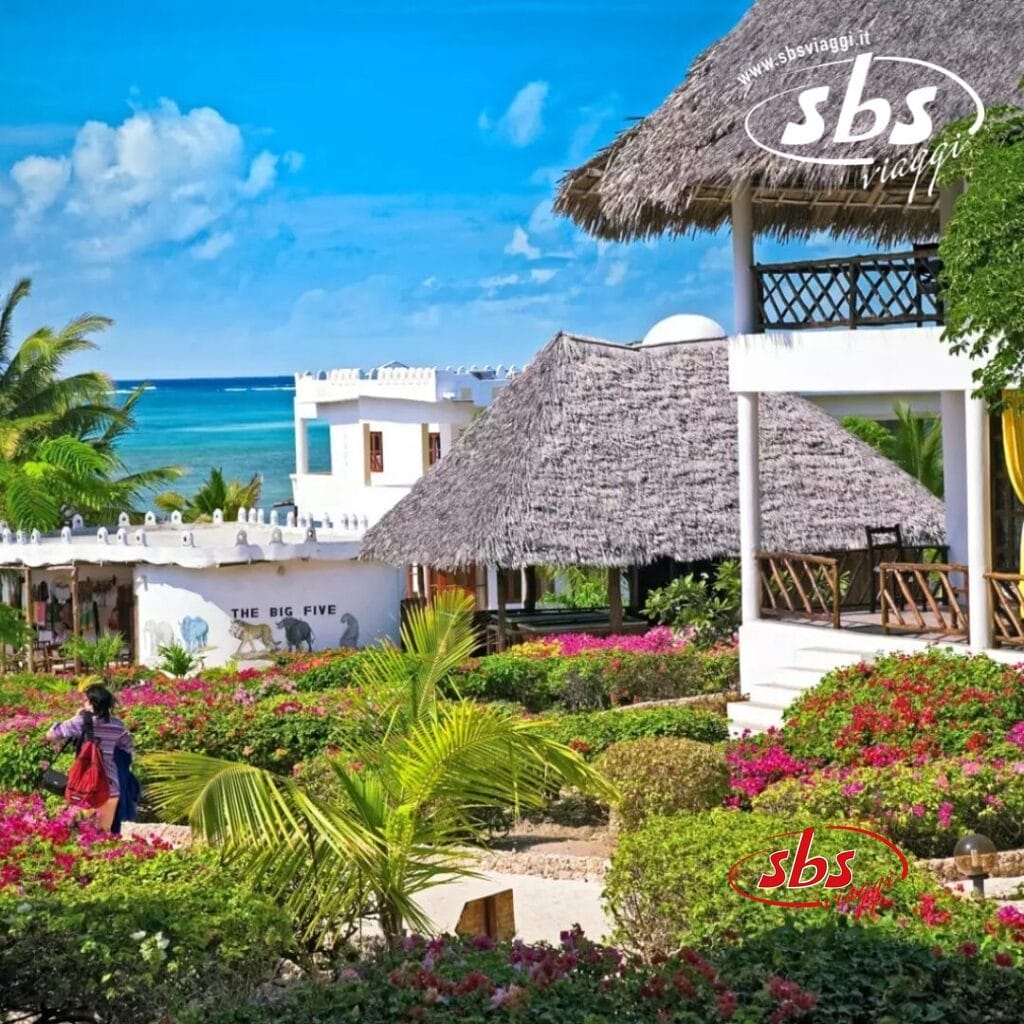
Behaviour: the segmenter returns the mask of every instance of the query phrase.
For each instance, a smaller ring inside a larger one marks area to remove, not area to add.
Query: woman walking
[[[121,794],[115,751],[123,751],[130,756],[133,751],[133,742],[130,734],[122,721],[112,715],[116,702],[112,693],[103,685],[91,685],[84,692],[84,703],[77,715],[69,720],[56,724],[49,730],[47,737],[51,742],[73,740],[79,742],[91,732],[92,739],[99,746],[108,785],[108,799],[96,809],[97,824],[104,830],[111,831]]]

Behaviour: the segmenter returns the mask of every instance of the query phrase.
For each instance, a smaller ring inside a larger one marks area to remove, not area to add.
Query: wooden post
[[[526,612],[534,612],[536,608],[538,587],[537,566],[530,565],[525,567],[524,572],[525,579],[524,608]]]
[[[499,652],[504,651],[507,646],[507,638],[508,628],[506,606],[507,580],[507,571],[499,566],[496,573],[497,606],[498,615],[497,620],[497,648]]]
[[[72,636],[77,639],[80,635],[78,578],[77,566],[72,565],[71,570],[71,592]],[[74,670],[76,674],[80,673],[81,667],[79,659],[77,653],[74,662]]]
[[[621,568],[613,567],[608,569],[608,598],[610,617],[610,625],[613,631],[622,629],[623,624],[623,609],[621,591]]]
[[[26,652],[26,664],[29,672],[34,672],[34,643],[35,631],[33,623],[33,606],[31,588],[31,568],[25,567],[23,574],[23,585],[24,589],[23,604],[26,624],[29,630]]]

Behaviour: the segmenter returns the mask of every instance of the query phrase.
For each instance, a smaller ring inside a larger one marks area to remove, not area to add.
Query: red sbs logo
[[[849,847],[841,849],[830,857],[812,852],[816,829],[811,827],[770,837],[768,841],[791,840],[784,845],[766,847],[742,857],[729,868],[729,886],[741,896],[761,903],[788,908],[830,908],[855,907],[858,913],[872,910],[882,900],[882,892],[908,876],[908,861],[904,854],[887,838],[869,830],[847,825],[826,825],[822,830],[834,833],[849,833]],[[888,873],[868,879],[856,878],[858,846],[863,849],[865,843],[881,844],[891,855],[891,868]],[[756,858],[763,858],[764,866],[750,892],[741,876],[750,876],[750,868],[762,865]]]

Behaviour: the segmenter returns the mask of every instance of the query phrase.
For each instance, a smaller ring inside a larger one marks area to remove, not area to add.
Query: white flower
[[[130,935],[130,938],[134,941],[139,941],[145,938],[147,934],[145,931],[140,930],[135,932]]]

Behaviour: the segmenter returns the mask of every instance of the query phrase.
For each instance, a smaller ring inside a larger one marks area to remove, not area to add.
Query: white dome
[[[694,314],[676,314],[663,319],[652,326],[643,338],[641,345],[645,346],[714,340],[726,338],[726,331],[720,324],[706,316]]]

